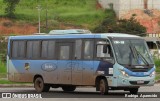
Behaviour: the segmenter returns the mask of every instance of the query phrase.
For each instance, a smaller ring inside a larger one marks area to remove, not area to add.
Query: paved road
[[[95,88],[78,88],[74,91],[76,92],[63,92],[61,88],[55,89],[52,88],[48,93],[43,93],[40,95],[44,98],[45,97],[49,98],[53,98],[55,100],[53,101],[61,100],[62,101],[62,100],[66,101],[70,101],[74,99],[75,101],[79,101],[83,100],[84,101],[106,101],[106,99],[112,99],[112,101],[128,101],[130,98],[125,98],[125,94],[130,95],[129,92],[125,91],[109,91],[111,92],[107,95],[100,95],[100,93],[95,91]],[[160,100],[160,95],[158,92],[160,92],[160,84],[156,84],[155,86],[149,87],[141,87],[139,91],[140,92],[139,94],[147,95],[156,94],[159,98],[150,98],[150,100],[148,98],[142,99],[139,98],[137,99],[132,98],[131,100],[135,100],[134,101],[138,100],[143,101],[141,100],[150,101],[152,99],[152,101],[156,100]],[[2,92],[8,93],[23,94],[31,94],[35,93],[37,94],[34,89],[35,88],[15,88],[11,87],[13,88],[0,88],[0,96],[2,96]],[[33,99],[31,100],[38,101],[45,101],[48,99]],[[3,100],[14,101],[14,100],[15,99],[1,99]],[[17,101],[17,99],[16,98],[15,101]],[[29,101],[28,99],[25,101]],[[60,98],[60,100],[58,99]]]

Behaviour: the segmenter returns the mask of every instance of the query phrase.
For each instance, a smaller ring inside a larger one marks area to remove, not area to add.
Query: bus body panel
[[[88,35],[53,35],[33,36],[14,36],[9,38],[8,48],[7,63],[8,78],[10,81],[21,82],[33,82],[35,75],[39,75],[43,77],[44,83],[49,84],[67,85],[71,85],[96,86],[96,79],[99,77],[104,77],[107,79],[109,88],[110,87],[131,87],[148,86],[152,86],[155,82],[154,77],[155,79],[155,76],[149,77],[151,76],[143,76],[139,77],[133,76],[126,77],[122,75],[121,70],[125,70],[126,67],[123,66],[118,63],[117,62],[116,54],[113,48],[113,46],[111,43],[111,47],[113,51],[114,63],[112,63],[106,60],[107,61],[93,59],[89,60],[81,59],[75,59],[73,58],[68,60],[52,59],[41,59],[37,60],[31,59],[32,60],[26,59],[12,59],[10,58],[11,46],[11,40],[52,40],[57,39],[61,40],[66,39],[91,39],[95,41],[94,39],[105,39],[110,41],[111,42],[112,41],[108,39],[115,36],[116,38],[117,34],[108,34],[110,35],[104,34],[94,34],[96,35],[91,34],[87,34]],[[142,39],[140,38],[135,36],[129,35],[128,36],[118,35],[118,37],[133,37],[137,39]],[[146,84],[135,84],[133,83],[138,81],[145,81],[143,82],[150,81]],[[151,71],[148,71],[149,75],[151,74]],[[72,44],[72,49],[74,48]]]
[[[109,63],[97,61],[73,60],[74,61],[68,60],[69,61],[63,60],[65,61],[49,60],[9,60],[9,69],[8,67],[9,73],[9,80],[19,82],[33,82],[33,79],[35,75],[41,75],[43,78],[45,83],[54,84],[63,84],[82,85],[90,85],[94,86],[95,84],[95,78],[100,75],[103,75],[96,72],[101,71],[105,72],[104,73],[103,76],[109,76],[113,75],[109,73],[109,68],[113,68],[111,64],[112,63]],[[25,67],[25,64],[28,63],[28,67]]]

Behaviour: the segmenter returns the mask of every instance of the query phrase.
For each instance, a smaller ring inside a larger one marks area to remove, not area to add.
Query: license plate
[[[137,84],[143,84],[145,82],[143,80],[139,80],[138,79]]]

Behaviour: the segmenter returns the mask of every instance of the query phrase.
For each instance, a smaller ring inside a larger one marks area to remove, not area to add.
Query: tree
[[[7,4],[7,7],[5,8],[5,12],[7,16],[7,17],[12,18],[16,17],[15,16],[15,13],[14,15],[16,5],[21,1],[19,0],[3,0],[3,2]]]
[[[115,10],[109,9],[107,11],[106,9],[107,17],[99,24],[101,25],[99,25],[95,28],[94,28],[92,32],[99,33],[111,32],[110,31],[112,32],[112,27],[115,26],[116,22],[117,22],[116,19],[116,15],[114,11]]]
[[[133,17],[129,18],[131,19],[124,19],[118,20],[117,25],[113,27],[114,31],[115,32],[122,33],[133,34],[134,35],[145,36],[144,32],[145,33],[146,33],[146,29],[143,25],[139,25],[141,24]]]
[[[106,32],[113,33],[124,33],[136,35],[143,36],[145,36],[144,32],[145,33],[146,33],[146,29],[143,25],[139,25],[141,24],[134,18],[134,14],[130,19],[122,19],[118,20],[116,17],[116,15],[115,15],[111,17],[106,17],[101,24],[94,29],[93,32],[100,33],[108,33]]]
[[[5,62],[6,61],[7,47],[7,41],[4,39],[6,38],[0,35],[0,62]]]

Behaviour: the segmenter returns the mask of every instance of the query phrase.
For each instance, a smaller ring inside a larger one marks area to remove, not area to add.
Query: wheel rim
[[[43,87],[43,81],[39,79],[37,79],[35,83],[35,87],[38,92],[41,92]]]
[[[42,88],[42,82],[41,81],[37,81],[37,84],[38,88]]]
[[[105,90],[105,84],[104,80],[100,80],[100,90],[101,94],[104,94]]]

